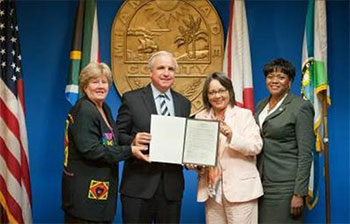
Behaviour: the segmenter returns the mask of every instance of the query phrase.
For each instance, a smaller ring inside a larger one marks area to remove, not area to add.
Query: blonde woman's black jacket
[[[116,141],[117,129],[108,106],[104,103],[103,108],[109,122],[113,130],[108,127],[94,104],[87,97],[83,97],[77,102],[68,115],[66,123],[65,141],[64,166],[62,181],[62,209],[67,213],[81,219],[95,221],[113,221],[115,214],[117,199],[118,175],[118,161],[126,159],[131,156],[131,146],[118,146]]]

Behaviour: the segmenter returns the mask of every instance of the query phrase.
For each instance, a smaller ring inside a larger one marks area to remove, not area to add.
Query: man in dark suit
[[[149,163],[134,158],[125,161],[120,191],[121,193],[122,211],[123,223],[179,223],[180,219],[181,205],[184,187],[183,167],[179,165],[159,163]],[[125,93],[122,99],[122,104],[118,112],[117,123],[119,144],[126,145],[149,145],[151,140],[150,129],[150,124],[151,114],[158,114],[183,117],[188,117],[190,113],[191,103],[185,97],[171,89],[175,79],[175,72],[177,68],[177,64],[176,60],[171,53],[164,51],[160,51],[152,55],[148,65],[150,72],[151,83],[147,86],[143,88]]]

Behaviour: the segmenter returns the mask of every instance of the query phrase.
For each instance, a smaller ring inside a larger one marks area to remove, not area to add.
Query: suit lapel
[[[181,111],[182,113],[181,106],[181,105],[179,97],[177,94],[176,95],[172,89],[171,92],[173,100],[174,106],[174,110],[175,116],[182,116]]]
[[[286,108],[287,105],[292,101],[293,97],[294,96],[290,93],[289,92],[287,96],[282,103],[279,108],[278,108],[271,114],[267,116],[264,122],[277,116],[283,112]]]
[[[264,99],[263,100],[258,106],[255,114],[255,119],[259,126],[260,126],[259,117],[260,114],[265,107],[269,100],[269,97]]]
[[[142,98],[143,96],[143,100],[150,115],[151,114],[157,114],[157,111],[151,87],[149,84],[145,89],[144,87]]]
[[[264,108],[268,102],[269,98],[270,97],[263,99],[261,102],[258,106],[256,111],[256,115],[258,116]]]
[[[153,95],[151,85],[150,87],[150,83],[143,91],[143,95],[142,96],[147,109],[150,114],[158,114],[157,111]],[[174,106],[174,110],[175,116],[182,116],[181,100],[178,94],[176,94],[171,88],[171,92],[173,100]]]
[[[115,122],[111,114],[110,115],[110,111],[107,106],[106,103],[103,103],[103,109],[105,113],[107,120],[109,122],[109,126],[110,124],[114,130],[115,128]]]

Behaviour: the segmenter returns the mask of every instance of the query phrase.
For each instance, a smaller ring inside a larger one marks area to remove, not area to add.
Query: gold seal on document
[[[173,53],[177,60],[179,65],[176,75],[176,79],[173,88],[182,94],[190,100],[192,104],[191,116],[203,108],[202,98],[201,94],[204,82],[207,76],[211,73],[217,71],[222,71],[224,48],[223,30],[221,21],[215,9],[208,0],[126,0],[119,10],[114,20],[111,35],[111,60],[114,82],[118,91],[121,95],[127,91],[136,89],[146,86],[150,82],[149,73],[147,66],[149,57],[156,51],[165,50]]]

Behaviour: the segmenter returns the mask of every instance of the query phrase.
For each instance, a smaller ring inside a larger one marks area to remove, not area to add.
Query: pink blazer
[[[232,128],[232,138],[231,142],[226,142],[226,137],[220,133],[222,140],[219,144],[224,144],[224,150],[220,161],[222,169],[223,194],[226,199],[231,202],[243,202],[255,199],[263,195],[263,190],[258,171],[256,167],[256,155],[260,153],[262,148],[262,140],[260,136],[259,128],[254,119],[251,111],[236,106],[232,107],[229,106],[226,110],[225,115],[225,122]],[[208,199],[207,186],[207,173],[199,176],[197,198],[197,202],[203,202]],[[203,119],[211,119],[212,110],[204,110],[196,115],[196,118]]]

